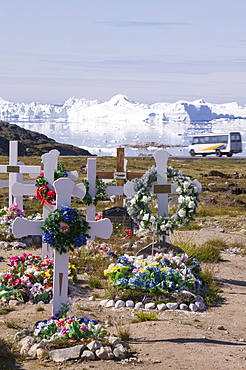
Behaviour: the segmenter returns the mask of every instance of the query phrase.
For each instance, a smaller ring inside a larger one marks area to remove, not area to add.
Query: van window
[[[219,141],[221,142],[228,143],[228,136],[226,135],[222,135],[219,137]]]
[[[199,138],[195,137],[194,136],[192,144],[198,144],[199,142]]]
[[[239,134],[235,134],[231,135],[231,142],[241,142],[241,139]]]

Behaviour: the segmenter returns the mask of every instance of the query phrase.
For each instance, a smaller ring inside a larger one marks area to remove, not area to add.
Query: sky
[[[97,99],[105,101],[117,94],[123,94],[135,101],[145,103],[187,101],[203,99],[207,102],[214,103],[236,102],[240,105],[246,105],[246,0],[74,0],[1,0],[1,20],[0,97],[11,102],[33,102],[62,104],[70,97]]]

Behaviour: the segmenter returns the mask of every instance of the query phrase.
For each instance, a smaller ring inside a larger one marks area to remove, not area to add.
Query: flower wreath
[[[44,177],[44,173],[40,173],[40,175],[36,178],[35,182],[35,186],[37,187],[36,191],[36,195],[37,199],[41,201],[41,202],[42,207],[45,203],[45,202],[52,205],[55,205],[56,195],[55,191],[52,189],[48,187],[48,182]],[[63,164],[58,164],[57,169],[58,170],[54,172],[54,180],[56,180],[59,178],[68,176]]]
[[[172,179],[172,181],[177,187],[176,191],[179,195],[178,200],[178,207],[175,213],[171,217],[163,216],[156,217],[152,215],[149,207],[153,194],[150,193],[151,189],[151,184],[157,181],[157,171],[156,166],[152,166],[141,178],[132,180],[135,192],[134,196],[126,201],[127,210],[130,216],[135,220],[140,222],[140,228],[145,229],[153,229],[154,223],[157,223],[155,228],[158,235],[166,235],[175,228],[179,226],[186,225],[192,220],[196,212],[196,208],[199,201],[197,188],[190,179],[190,178],[184,175],[179,170],[175,170],[171,167],[167,167],[167,177]]]
[[[92,196],[89,193],[89,182],[87,179],[83,179],[82,181],[84,184],[86,188],[86,194],[82,200],[82,203],[88,206],[92,205],[92,204],[96,206],[98,202],[104,200],[106,195],[106,186],[107,186],[102,180],[101,181],[97,175],[96,178],[96,194],[93,200]]]
[[[61,254],[69,251],[73,251],[81,246],[86,244],[86,239],[90,236],[86,233],[90,227],[84,216],[75,208],[72,208],[68,206],[64,206],[61,208],[59,208],[52,212],[48,216],[41,227],[44,233],[44,242],[49,244],[56,250]]]

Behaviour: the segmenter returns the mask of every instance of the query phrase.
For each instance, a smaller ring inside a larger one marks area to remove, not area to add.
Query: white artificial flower
[[[155,216],[151,215],[149,220],[151,223],[155,222]]]
[[[160,229],[162,231],[166,231],[166,225],[165,224],[161,224]]]
[[[186,213],[183,209],[182,209],[178,211],[178,215],[181,217],[184,217]]]
[[[149,203],[151,200],[151,198],[146,196],[145,194],[142,199],[143,202],[145,203]]]
[[[188,204],[190,202],[191,198],[188,196],[186,196],[185,199],[186,204]]]
[[[176,193],[181,194],[183,191],[184,190],[180,187],[179,186],[176,190]]]
[[[183,184],[184,189],[188,189],[190,185],[190,182],[189,181],[185,181]]]
[[[29,267],[31,268],[27,268],[25,271],[26,274],[35,274],[36,270],[36,269]]]
[[[178,203],[183,203],[185,199],[185,196],[184,198],[181,194],[181,196],[179,196],[178,201]]]
[[[142,219],[144,221],[149,221],[149,214],[147,213],[145,213]]]
[[[194,201],[190,201],[188,204],[188,208],[194,208],[195,206],[195,202]]]

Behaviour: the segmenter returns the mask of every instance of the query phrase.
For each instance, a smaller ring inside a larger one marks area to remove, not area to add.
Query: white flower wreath
[[[171,167],[167,167],[167,177],[171,179],[173,183],[177,186],[176,191],[178,195],[178,206],[176,211],[170,218],[168,215],[156,217],[152,214],[149,208],[149,204],[151,203],[153,194],[151,193],[152,183],[157,182],[157,171],[156,166],[152,166],[141,178],[132,180],[135,193],[133,197],[126,200],[127,211],[132,218],[140,223],[140,229],[152,229],[155,222],[157,235],[166,235],[175,228],[179,226],[186,225],[192,220],[194,220],[194,217],[199,200],[198,195],[198,189],[190,179],[190,178],[184,175],[179,170],[175,170]]]

